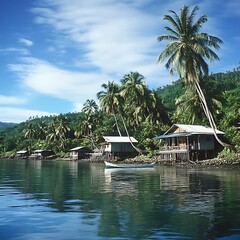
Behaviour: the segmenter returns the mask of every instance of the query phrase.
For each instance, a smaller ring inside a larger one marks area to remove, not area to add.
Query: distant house
[[[220,145],[215,139],[213,129],[199,125],[174,124],[170,129],[166,131],[163,135],[155,137],[155,139],[159,139],[161,143],[160,146],[160,158],[168,160],[188,160],[195,161],[199,160],[208,159],[215,157],[217,153],[220,149]],[[216,130],[217,135],[222,135],[225,133],[218,130]]]
[[[79,159],[88,158],[90,153],[92,152],[92,150],[86,147],[78,146],[80,147],[77,147],[70,149],[70,160],[77,160]]]
[[[35,159],[48,159],[52,157],[53,155],[54,157],[54,154],[52,150],[45,150],[39,149],[41,150],[37,150],[33,151],[33,154],[31,154],[30,158]]]
[[[22,159],[26,159],[28,156],[28,151],[26,150],[21,150],[17,152],[16,153],[16,158]]]
[[[134,144],[138,143],[138,142],[135,138],[131,137],[130,138],[125,136],[103,136],[103,137],[105,141],[101,144],[103,153],[114,156],[133,156],[137,153],[136,149],[132,146],[132,142]],[[131,138],[131,142],[130,140]]]

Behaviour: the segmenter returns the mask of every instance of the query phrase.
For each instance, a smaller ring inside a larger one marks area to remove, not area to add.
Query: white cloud
[[[79,102],[75,102],[73,108],[71,112],[81,112],[81,111],[83,107],[83,105],[84,103]]]
[[[30,47],[34,45],[32,41],[28,39],[24,38],[19,38],[19,43],[20,43],[27,47]]]
[[[73,60],[75,66],[87,66],[92,68],[96,68],[110,77],[108,80],[118,80],[131,71],[137,71],[145,76],[147,83],[154,86],[160,86],[172,82],[172,78],[165,68],[164,64],[156,64],[158,56],[166,44],[157,42],[157,36],[164,34],[164,26],[168,23],[163,20],[163,16],[168,13],[168,10],[173,9],[178,13],[184,4],[181,2],[167,2],[163,3],[151,0],[126,0],[122,1],[110,0],[88,0],[76,1],[72,0],[70,5],[66,0],[45,0],[42,6],[31,10],[36,14],[36,23],[50,26],[57,33],[72,41],[76,44],[76,51],[79,56],[77,61]],[[213,35],[219,36],[218,21],[213,18],[204,27],[205,30]],[[205,14],[205,11],[211,11],[216,9],[205,0],[199,4],[200,9],[198,16]],[[184,3],[192,7],[196,5],[196,0],[188,0]]]
[[[37,116],[39,117],[43,116],[56,115],[56,114],[43,111],[34,110],[30,109],[21,108],[11,107],[0,107],[1,117],[1,121],[4,122],[10,122],[19,123],[27,120],[31,117],[35,117]]]
[[[164,26],[168,25],[163,19],[164,14],[167,14],[169,9],[175,10],[178,14],[183,5],[182,1],[167,1],[145,0],[80,0],[42,0],[37,7],[31,10],[35,15],[35,21],[40,29],[39,33],[44,34],[45,38],[34,32],[33,36],[41,40],[41,51],[32,52],[41,55],[42,59],[45,54],[45,59],[50,56],[49,60],[41,60],[37,57],[33,58],[27,57],[22,59],[16,64],[9,64],[10,69],[17,74],[20,88],[18,90],[30,94],[24,98],[0,95],[0,104],[4,105],[25,104],[31,105],[29,100],[35,93],[44,94],[43,97],[52,96],[72,103],[73,111],[80,111],[84,102],[88,99],[94,99],[101,88],[101,84],[111,80],[117,81],[131,71],[137,71],[145,77],[146,82],[150,88],[156,88],[163,85],[169,84],[178,77],[177,74],[172,78],[163,64],[157,64],[158,55],[164,48],[166,44],[157,42],[157,36],[164,34]],[[208,16],[209,21],[204,26],[204,30],[212,35],[221,37],[225,30],[222,26],[224,19],[239,15],[239,1],[235,0],[224,4],[225,8],[221,9],[216,13],[216,5],[207,0],[200,1],[192,0],[188,0],[184,2],[192,7],[198,3],[200,10],[196,17],[204,14]],[[221,66],[228,66],[233,63],[232,49],[238,49],[232,45],[233,41],[237,42],[237,34],[225,37],[229,40],[218,53],[224,62],[216,62],[217,69],[221,69]],[[0,48],[0,53],[6,54],[30,56],[29,48],[35,44],[37,49],[37,41],[32,41],[26,38],[18,38],[22,48]],[[27,115],[38,115],[33,110],[21,109],[15,113]],[[9,108],[9,115],[14,114],[14,108]],[[223,15],[230,11],[232,15]],[[214,65],[209,65],[211,72]],[[8,108],[4,108],[6,113]]]
[[[0,52],[5,53],[10,53],[14,52],[12,53],[17,53],[23,55],[28,55],[30,54],[29,50],[24,48],[19,48],[11,47],[9,48],[4,48],[0,49]]]
[[[41,24],[49,25],[56,31],[77,44],[77,50],[79,55],[79,59],[75,66],[79,66],[88,64],[89,67],[96,68],[113,78],[117,77],[120,78],[131,71],[138,71],[146,77],[147,81],[155,82],[159,82],[159,77],[155,75],[158,68],[156,65],[157,59],[157,55],[161,50],[161,46],[157,44],[157,35],[161,33],[155,30],[160,29],[161,19],[158,14],[152,12],[148,12],[143,8],[150,0],[134,1],[123,1],[103,0],[95,1],[91,0],[85,1],[72,1],[71,3],[61,0],[49,1],[45,0],[45,7],[39,7],[32,10],[36,15],[36,23]],[[154,72],[148,71],[144,69],[154,69]],[[166,70],[164,69],[163,75],[166,75]]]
[[[0,95],[0,105],[19,105],[23,104],[27,102],[27,98],[26,100],[24,97],[8,96]]]
[[[83,103],[89,98],[95,99],[97,93],[100,89],[101,84],[108,79],[106,75],[99,73],[90,73],[86,72],[82,73],[65,70],[61,69],[56,66],[49,63],[48,62],[33,58],[23,58],[21,64],[13,64],[9,65],[10,70],[15,72],[19,77],[21,81],[19,83],[29,90],[42,94],[53,96],[62,99],[66,100],[78,105]]]
[[[52,46],[50,46],[47,48],[48,52],[55,52],[56,50],[56,48]]]

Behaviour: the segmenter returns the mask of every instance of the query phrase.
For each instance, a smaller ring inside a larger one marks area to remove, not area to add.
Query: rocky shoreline
[[[107,161],[115,163],[122,163],[131,164],[136,163],[140,164],[149,163],[153,163],[153,162],[160,165],[179,166],[187,166],[196,167],[203,166],[201,167],[208,166],[239,166],[240,168],[240,155],[238,155],[236,159],[219,158],[209,159],[198,161],[192,162],[194,161],[179,161],[167,160],[163,160],[158,157],[136,156],[138,157],[132,158],[128,158],[123,160],[115,159],[109,159],[105,156],[91,157],[86,159],[82,159],[78,161],[97,162],[102,162]],[[11,155],[7,156],[3,155],[0,155],[0,159],[21,159],[38,160],[42,160],[42,159],[20,158],[16,158],[15,156]],[[53,158],[52,156],[49,158],[44,159],[47,160],[59,160],[74,161],[69,158]]]
[[[148,158],[143,156],[132,158],[126,159],[122,161],[118,161],[114,160],[109,162],[122,163],[150,163],[155,162],[155,163],[160,165],[185,166],[197,167],[200,166],[204,167],[205,166],[238,166],[240,167],[240,154],[238,159],[233,159],[220,158],[208,159],[194,162],[192,161],[180,161],[166,160],[162,160],[156,157]]]
[[[222,166],[239,166],[240,168],[240,154],[239,157],[236,159],[219,158],[209,159],[194,162],[192,161],[180,161],[166,160],[162,160],[158,157],[154,157],[138,156],[134,158],[129,158],[122,160],[113,159],[99,158],[96,159],[92,158],[88,159],[84,159],[84,161],[95,162],[99,162],[108,161],[114,163],[119,163],[132,164],[136,163],[140,164],[153,163],[153,162],[160,165],[179,166],[201,167],[210,166],[217,166],[215,167]]]

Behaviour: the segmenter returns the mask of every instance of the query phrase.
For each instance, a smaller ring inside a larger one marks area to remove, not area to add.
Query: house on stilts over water
[[[137,155],[138,153],[134,147],[133,146],[133,145],[138,143],[138,142],[134,137],[120,136],[103,136],[104,141],[105,142],[101,143],[101,152],[109,158],[113,158],[117,157],[118,158],[133,157]]]
[[[163,135],[154,138],[160,140],[160,152],[159,152],[161,160],[188,161],[186,160],[195,161],[206,159],[210,159],[216,157],[217,153],[222,150],[222,146],[216,141],[213,130],[212,128],[198,125],[173,124],[170,129],[166,131]],[[222,131],[216,130],[217,135],[221,138],[224,134]]]

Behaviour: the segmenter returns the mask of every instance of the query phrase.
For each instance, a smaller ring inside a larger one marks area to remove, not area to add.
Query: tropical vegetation
[[[183,6],[179,15],[171,10],[169,15],[163,17],[172,27],[166,26],[166,31],[170,34],[158,36],[158,42],[169,41],[165,49],[161,52],[158,60],[160,63],[167,60],[166,65],[171,74],[177,72],[180,79],[170,85],[153,90],[148,87],[144,76],[138,72],[131,72],[116,80],[111,80],[101,86],[102,90],[96,93],[98,103],[92,99],[87,99],[83,106],[82,111],[46,117],[32,117],[28,120],[10,128],[0,129],[0,154],[26,149],[30,151],[41,148],[51,149],[59,156],[64,156],[70,148],[82,145],[95,149],[99,147],[103,135],[133,136],[139,141],[138,148],[139,152],[152,153],[157,147],[154,137],[161,134],[174,123],[209,125],[213,128],[218,128],[225,132],[229,142],[236,150],[240,150],[240,132],[238,128],[240,123],[240,66],[225,73],[209,74],[207,60],[211,61],[219,59],[214,50],[218,50],[223,40],[199,31],[207,20],[205,15],[193,21],[199,8],[195,6],[191,12],[188,6]]]
[[[103,90],[98,93],[99,105],[93,100],[86,100],[81,112],[76,112],[57,115],[59,116],[32,117],[26,121],[9,128],[0,128],[0,154],[13,153],[19,150],[26,149],[30,151],[36,149],[51,149],[60,156],[64,156],[69,149],[81,145],[87,146],[93,149],[98,148],[104,135],[118,135],[127,136],[125,125],[130,135],[135,137],[139,142],[138,148],[149,153],[158,147],[152,138],[161,134],[174,123],[197,124],[208,125],[208,120],[201,110],[199,102],[196,95],[191,94],[190,90],[182,87],[179,80],[169,85],[151,91],[142,80],[140,89],[145,89],[144,95],[140,92],[125,94],[126,89],[133,91],[134,90],[125,86],[123,80],[118,84],[110,81],[102,86]],[[227,138],[236,149],[240,150],[240,132],[237,128],[240,121],[240,67],[225,73],[211,74],[207,82],[207,88],[203,87],[203,91],[206,92],[206,96],[209,100],[213,115],[216,119],[216,123],[220,129],[224,131]],[[138,105],[131,106],[136,93],[141,93]],[[147,106],[140,110],[137,110],[137,106]],[[148,93],[149,97],[145,98]]]
[[[189,94],[194,96],[195,99],[192,99],[194,106],[201,105],[200,107],[204,112],[214,132],[215,137],[220,144],[227,147],[227,144],[221,141],[218,137],[215,130],[217,127],[214,119],[209,107],[209,103],[206,99],[202,87],[203,89],[202,83],[206,77],[208,77],[209,70],[206,60],[212,62],[219,59],[217,55],[212,49],[219,49],[222,42],[222,40],[216,37],[200,31],[204,23],[208,20],[207,16],[203,15],[195,21],[196,12],[200,9],[196,5],[191,12],[189,6],[184,5],[179,15],[174,11],[170,10],[170,15],[165,15],[163,19],[168,21],[171,26],[172,27],[166,26],[165,29],[170,35],[162,35],[157,38],[159,42],[166,40],[169,41],[168,45],[160,55],[158,61],[162,62],[167,58],[166,67],[172,75],[176,70],[180,78],[189,89],[185,97],[189,98]],[[197,101],[200,103],[196,105]]]

